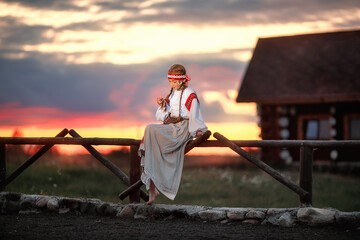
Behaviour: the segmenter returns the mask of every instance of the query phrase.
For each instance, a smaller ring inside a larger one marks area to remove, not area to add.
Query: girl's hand
[[[161,97],[158,97],[157,100],[157,104],[161,106],[162,106],[162,105],[164,101],[165,100]]]
[[[196,133],[196,137],[199,137],[203,135],[204,134],[200,131],[197,131]]]

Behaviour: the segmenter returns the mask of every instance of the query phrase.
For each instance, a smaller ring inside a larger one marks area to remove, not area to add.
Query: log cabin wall
[[[360,121],[360,102],[344,102],[342,103],[302,104],[264,104],[258,105],[258,114],[260,118],[261,136],[263,140],[358,140],[359,130],[357,128]],[[360,150],[354,149],[349,150],[345,149],[337,149],[319,149],[314,152],[314,157],[315,161],[320,161],[345,162],[351,162],[358,161],[355,156],[360,156]],[[290,163],[294,161],[299,161],[299,156],[298,149],[262,148],[262,159],[266,162],[279,162]]]

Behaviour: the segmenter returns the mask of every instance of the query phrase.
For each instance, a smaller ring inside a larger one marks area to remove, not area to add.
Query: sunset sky
[[[176,62],[183,63],[192,79],[190,86],[196,90],[200,99],[202,113],[211,132],[219,132],[231,139],[259,139],[259,129],[257,125],[256,104],[235,104],[235,98],[258,38],[358,29],[360,25],[360,0],[329,1],[317,0],[312,1],[296,0],[172,0],[127,0],[123,1],[107,0],[38,0],[30,1],[20,0],[0,1],[0,137],[12,136],[14,129],[18,129],[27,137],[53,137],[64,128],[74,129],[84,137],[112,137],[141,139],[145,124],[155,123],[156,97],[166,95],[170,89],[166,78],[168,66]],[[210,151],[207,149],[198,149],[198,153]]]

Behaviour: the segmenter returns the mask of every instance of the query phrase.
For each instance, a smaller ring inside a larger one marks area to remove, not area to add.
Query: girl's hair
[[[181,64],[176,63],[176,64],[171,65],[168,70],[168,74],[181,74],[185,75],[186,74],[186,70],[184,66]],[[173,87],[172,89],[171,87],[170,92],[167,96],[166,99],[170,99],[169,98],[173,91]],[[182,90],[186,88],[186,84],[183,83],[181,87]]]
[[[180,64],[176,64],[178,63],[171,65],[168,70],[168,73],[179,74],[186,74],[186,70],[184,66]]]

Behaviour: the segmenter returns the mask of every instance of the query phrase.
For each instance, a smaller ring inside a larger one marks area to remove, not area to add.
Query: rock
[[[242,223],[249,224],[258,224],[260,221],[257,219],[246,219],[242,221]]]
[[[105,210],[109,205],[108,203],[104,203],[102,204],[101,204],[97,206],[96,207],[96,211],[98,215],[104,216],[105,214]]]
[[[58,199],[54,198],[51,198],[47,203],[47,208],[52,211],[58,211],[59,207],[59,203]]]
[[[337,212],[337,213],[335,217],[336,219],[336,223],[343,225],[359,225],[360,223],[360,212]]]
[[[114,207],[109,205],[109,206],[106,207],[104,213],[105,216],[116,216],[116,212],[117,212],[115,208]]]
[[[226,217],[226,213],[225,211],[215,210],[206,210],[198,213],[199,217],[203,220],[210,221],[220,221],[225,219]]]
[[[307,208],[300,208],[297,213],[297,217],[300,222],[306,223],[310,225],[316,225],[329,224],[334,222],[335,218],[335,211],[331,210],[308,207],[305,207]]]
[[[180,205],[174,205],[156,204],[155,206],[154,204],[153,214],[157,217],[167,217],[171,215],[175,217],[186,218],[191,217],[189,218],[194,218],[198,217],[198,212],[199,212],[206,209],[205,207],[199,206],[194,206],[186,205],[188,206]]]
[[[182,209],[186,215],[192,218],[195,218],[199,216],[198,213],[205,210],[207,208],[200,206],[187,206]]]
[[[68,208],[64,207],[66,208],[60,208],[59,210],[59,214],[65,214],[69,212],[70,212],[70,208]]]
[[[125,218],[133,218],[135,213],[132,207],[131,207],[127,205],[128,206],[126,206],[119,212],[118,212],[117,216]]]
[[[43,207],[47,206],[47,205],[48,202],[51,198],[47,196],[42,196],[44,197],[40,197],[36,202],[36,206],[40,208],[45,208]]]
[[[226,220],[223,220],[219,223],[223,224],[227,224],[229,221],[229,219],[224,219]]]
[[[225,225],[233,221],[242,221],[242,223],[255,224],[261,223],[264,224],[269,223],[283,227],[290,227],[300,222],[312,225],[322,225],[336,223],[340,225],[358,227],[360,224],[360,212],[341,212],[336,209],[327,208],[323,209],[309,207],[305,208],[272,209],[258,208],[253,209],[249,208],[214,208],[199,206],[171,205],[159,204],[149,205],[137,204],[121,205],[103,202],[97,199],[83,199],[54,197],[39,195],[29,195],[14,193],[0,192],[0,214],[13,213],[25,214],[38,213],[42,211],[45,207],[50,210],[59,212],[59,214],[65,214],[73,210],[78,215],[82,213],[95,214],[107,216],[113,216],[142,219],[151,218],[160,218],[167,220],[180,217],[185,218],[200,218],[204,221],[218,221]]]
[[[227,218],[230,220],[235,221],[244,220],[245,218],[246,212],[247,214],[248,209],[242,209],[244,210],[240,210],[228,211],[227,214]]]
[[[148,218],[152,216],[152,206],[150,205],[146,205],[144,206],[140,206],[138,207],[134,216],[135,219],[144,219]]]
[[[294,226],[294,223],[295,221],[289,212],[288,212],[284,213],[284,214],[280,216],[279,221],[278,219],[279,226],[286,227],[290,227]]]
[[[87,214],[96,215],[98,214],[98,205],[94,203],[90,202],[89,203],[89,207],[87,211]]]
[[[95,201],[96,202],[84,201],[80,203],[80,207],[79,209],[81,213],[85,213],[93,215],[97,215],[98,214],[97,211],[99,211],[97,206],[99,205],[99,203]]]
[[[183,216],[183,213],[176,211],[177,210],[172,211],[169,209],[165,207],[162,207],[155,205],[154,206],[152,209],[152,217],[156,219],[163,218],[164,218],[172,214],[173,211],[175,214],[179,216],[182,214]]]
[[[261,220],[265,218],[266,214],[264,212],[255,210],[250,210],[250,211],[246,213],[245,218],[248,219],[259,219]]]
[[[271,208],[267,210],[266,218],[263,222],[263,224],[269,223],[275,225],[279,225],[279,220],[281,216],[287,212],[293,213],[299,209],[287,209],[283,208],[281,209],[275,208]]]
[[[85,213],[89,210],[90,206],[90,203],[85,201],[83,202],[81,202],[80,205],[80,211],[81,213]]]
[[[63,199],[63,204],[65,207],[70,209],[71,210],[75,210],[79,208],[81,202],[79,201],[81,200],[76,199],[67,198]]]

